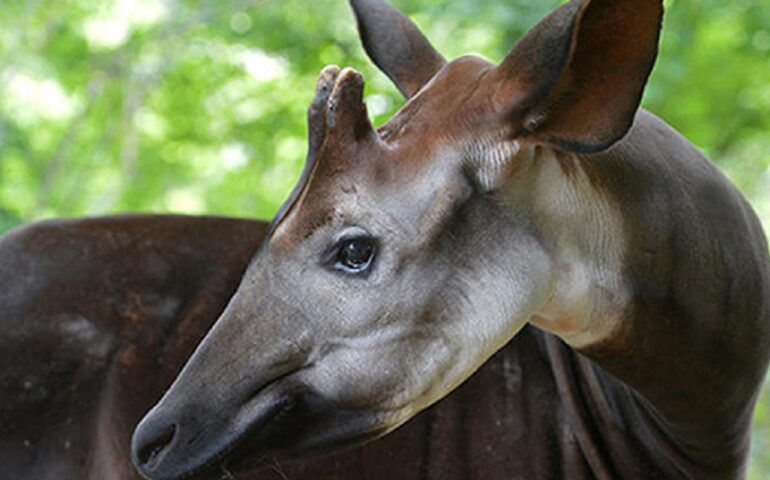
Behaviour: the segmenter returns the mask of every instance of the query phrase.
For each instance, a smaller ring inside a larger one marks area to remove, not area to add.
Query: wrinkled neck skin
[[[624,311],[628,308],[631,296],[628,280],[622,276],[625,243],[622,216],[619,208],[597,190],[577,157],[539,146],[523,146],[511,164],[512,171],[506,185],[502,187],[501,195],[510,207],[525,210],[545,250],[550,256],[552,268],[551,289],[546,302],[530,321],[542,329],[557,335],[573,348],[580,349],[610,339],[619,327]]]
[[[641,111],[629,135],[608,151],[592,156],[571,155],[541,146],[521,144],[494,190],[506,207],[524,213],[551,264],[550,292],[529,322],[556,336],[594,362],[604,372],[632,388],[641,410],[648,410],[651,428],[660,448],[675,452],[682,465],[702,478],[734,478],[745,473],[752,413],[768,361],[770,321],[767,243],[754,213],[734,186],[684,139],[651,114]]]
[[[573,348],[580,349],[609,340],[620,328],[624,314],[629,307],[632,295],[628,279],[624,278],[625,234],[621,209],[606,193],[599,190],[578,156],[564,153],[544,146],[517,143],[505,149],[510,156],[501,168],[504,173],[482,171],[476,180],[482,188],[492,190],[507,209],[524,215],[533,233],[548,256],[551,269],[549,290],[537,312],[528,320],[536,326],[556,335]],[[488,153],[493,147],[476,149]]]
[[[531,322],[542,329],[559,336],[571,347],[578,349],[598,343],[611,337],[620,324],[623,313],[628,306],[631,295],[627,280],[623,278],[624,233],[621,211],[597,191],[577,159],[544,147],[524,146],[515,160],[513,177],[502,193],[506,202],[518,209],[524,207],[545,250],[550,254],[553,271],[550,294],[544,306],[531,318]],[[571,166],[565,167],[563,162],[571,162]]]

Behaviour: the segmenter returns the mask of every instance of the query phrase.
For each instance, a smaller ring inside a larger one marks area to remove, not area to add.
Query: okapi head
[[[252,262],[235,296],[167,393],[138,426],[133,439],[134,463],[151,479],[179,479],[204,470],[234,455],[257,460],[267,454],[303,456],[359,444],[390,432],[458,386],[519,331],[551,299],[554,281],[553,265],[524,201],[530,187],[517,171],[539,148],[579,155],[603,151],[623,137],[630,128],[656,56],[662,11],[662,0],[576,0],[559,8],[526,36],[498,66],[472,55],[447,63],[407,18],[380,0],[351,0],[366,52],[410,101],[380,130],[373,129],[363,102],[364,80],[355,70],[327,67],[321,74],[309,116],[310,145],[307,165],[297,188],[274,222],[272,233]]]

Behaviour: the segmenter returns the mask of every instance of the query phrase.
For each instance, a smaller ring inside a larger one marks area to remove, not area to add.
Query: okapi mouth
[[[197,479],[202,480],[210,478],[220,478],[216,475],[232,470],[240,472],[261,466],[269,454],[265,450],[265,439],[271,437],[270,432],[279,432],[289,427],[292,422],[288,419],[292,411],[296,409],[297,402],[289,397],[285,397],[270,407],[263,417],[248,427],[244,433],[234,439],[217,454],[200,466],[179,479]]]
[[[357,446],[385,435],[391,429],[377,421],[378,415],[373,411],[344,409],[317,394],[297,378],[306,367],[290,372],[258,388],[228,415],[221,415],[227,411],[227,406],[216,406],[220,411],[190,403],[183,409],[171,409],[167,412],[150,413],[136,430],[133,441],[134,463],[142,474],[151,480],[202,480],[220,477],[225,472],[243,472],[266,466],[269,461],[295,459],[316,456]]]
[[[290,380],[303,368],[285,374],[267,383],[263,383],[233,409],[229,409],[226,405],[203,405],[198,401],[185,402],[185,407],[150,412],[135,430],[132,442],[132,455],[134,463],[142,474],[151,480],[207,479],[246,439],[257,438],[270,441],[270,432],[281,431],[290,426],[284,424],[292,418],[292,412],[301,400],[301,388]],[[228,411],[232,411],[232,415],[222,415]]]
[[[356,447],[377,439],[388,433],[389,429],[378,424],[369,412],[337,409],[328,402],[311,393],[306,393],[296,398],[294,402],[284,407],[269,420],[260,426],[250,430],[235,447],[216,462],[222,470],[241,473],[273,465],[278,461],[287,461],[319,456]]]

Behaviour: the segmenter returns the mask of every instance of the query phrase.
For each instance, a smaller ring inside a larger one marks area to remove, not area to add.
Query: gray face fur
[[[159,405],[146,418],[180,417],[177,443],[191,437],[199,448],[179,450],[187,466],[210,462],[212,448],[222,452],[254,435],[255,425],[262,425],[260,439],[248,442],[251,454],[277,451],[294,456],[316,453],[374,438],[391,431],[463,382],[526,323],[532,314],[545,302],[551,283],[549,258],[533,235],[525,215],[508,208],[476,185],[461,169],[463,145],[438,149],[440,156],[410,167],[400,160],[405,152],[377,141],[367,146],[368,156],[332,178],[317,170],[252,264],[231,303]],[[339,241],[359,237],[373,240],[376,250],[369,269],[356,275],[339,269],[335,263]],[[323,150],[318,169],[333,162]],[[175,449],[164,454],[164,463],[174,462]],[[271,432],[293,430],[289,437]]]
[[[260,432],[249,444],[252,453],[276,450],[293,455],[314,453],[372,438],[389,432],[458,386],[519,330],[546,299],[551,283],[549,259],[532,234],[526,215],[503,204],[476,182],[479,176],[465,168],[480,159],[472,156],[490,149],[472,148],[471,137],[449,143],[440,135],[428,135],[420,128],[421,141],[410,140],[408,133],[378,135],[372,131],[356,139],[351,135],[357,124],[368,122],[358,96],[346,97],[346,90],[362,91],[362,79],[353,71],[322,75],[318,96],[323,99],[331,81],[335,82],[328,103],[335,106],[334,127],[327,114],[323,141],[305,183],[250,268],[228,307],[166,395],[138,428],[159,428],[156,418],[177,419],[174,444],[192,444],[193,448],[167,449],[158,463],[195,468]],[[338,267],[340,242],[357,238],[367,239],[375,252],[367,270],[356,273]],[[272,428],[292,435],[270,433]]]

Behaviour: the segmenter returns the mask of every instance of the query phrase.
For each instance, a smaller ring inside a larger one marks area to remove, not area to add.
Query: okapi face
[[[658,0],[579,1],[563,6],[528,35],[499,66],[471,56],[447,63],[407,19],[380,0],[352,0],[364,45],[374,60],[411,100],[389,123],[376,132],[370,124],[363,101],[364,81],[358,72],[329,67],[322,72],[309,114],[310,147],[306,169],[292,197],[276,218],[270,238],[255,258],[231,302],[165,396],[136,429],[133,448],[136,465],[153,480],[187,477],[232,456],[257,460],[267,453],[301,457],[361,443],[391,431],[459,385],[504,344],[545,304],[553,287],[552,263],[530,220],[531,212],[510,202],[506,192],[516,177],[516,166],[538,148],[555,148],[570,152],[599,151],[614,143],[629,129],[654,58],[662,9]]]

